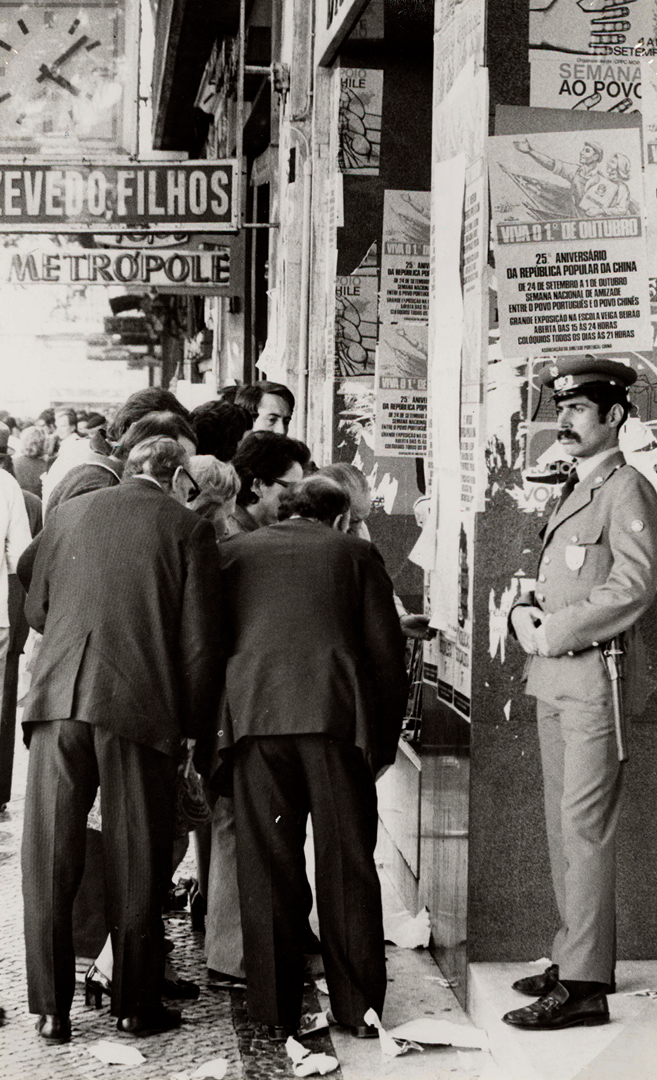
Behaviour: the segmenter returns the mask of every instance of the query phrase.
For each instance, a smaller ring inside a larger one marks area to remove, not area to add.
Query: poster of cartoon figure
[[[335,377],[349,377],[374,374],[377,338],[378,276],[354,274],[336,277],[335,326]]]
[[[380,162],[381,126],[384,72],[378,69],[350,68],[340,68],[340,92],[338,129],[339,133],[338,164],[340,171],[345,174],[364,175],[378,175]]]
[[[644,219],[640,137],[638,128],[613,129],[496,136],[490,139],[490,180],[502,353],[505,358],[573,352],[652,348]]]

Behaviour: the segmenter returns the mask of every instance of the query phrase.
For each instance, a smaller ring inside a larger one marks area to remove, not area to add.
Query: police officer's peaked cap
[[[569,394],[591,384],[604,384],[615,386],[624,391],[637,380],[637,372],[630,366],[618,361],[594,358],[591,354],[581,357],[559,358],[546,364],[538,376],[538,383],[552,389],[555,396]]]

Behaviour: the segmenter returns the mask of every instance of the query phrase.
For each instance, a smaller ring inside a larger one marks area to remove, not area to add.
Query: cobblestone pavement
[[[25,973],[19,855],[22,824],[27,753],[22,745],[17,745],[12,800],[0,817],[0,1002],[6,1010],[6,1021],[0,1029],[0,1080],[104,1080],[126,1072],[125,1066],[103,1064],[89,1053],[90,1045],[102,1039],[136,1046],[147,1060],[127,1072],[135,1080],[167,1080],[173,1073],[192,1073],[199,1065],[219,1056],[228,1060],[227,1080],[255,1080],[292,1075],[291,1063],[282,1044],[274,1044],[247,1020],[244,992],[209,990],[203,953],[203,936],[191,930],[190,915],[184,911],[166,916],[167,935],[176,945],[172,954],[179,976],[198,982],[202,989],[198,1001],[182,1002],[183,1026],[176,1031],[137,1040],[118,1035],[107,1004],[98,1010],[85,1007],[82,980],[85,964],[78,973],[79,982],[71,1015],[73,1038],[67,1045],[50,1045],[34,1033],[35,1017],[28,1013]],[[334,1053],[329,1036],[317,1034],[306,1041],[314,1050]],[[305,1011],[317,1011],[321,1008],[312,989],[306,989]],[[194,876],[193,856],[187,856],[176,877]],[[340,1078],[340,1070],[331,1075]]]

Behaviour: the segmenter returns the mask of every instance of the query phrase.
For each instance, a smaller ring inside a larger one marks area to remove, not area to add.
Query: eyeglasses
[[[180,472],[189,480],[191,486],[187,494],[186,502],[189,503],[195,500],[201,493],[201,489],[197,483],[187,470],[182,466],[178,466],[174,474],[172,481],[172,485],[174,484]]]
[[[294,486],[295,481],[289,481],[278,478],[273,480],[271,484],[276,483],[280,485],[284,488],[288,488]]]

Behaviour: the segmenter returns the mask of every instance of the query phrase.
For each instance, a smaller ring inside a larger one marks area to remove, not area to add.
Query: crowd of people
[[[6,669],[0,742],[0,803],[10,798],[19,657],[30,629],[30,685],[23,714],[23,733],[29,752],[22,858],[28,1000],[40,1037],[57,1043],[71,1038],[70,1012],[75,989],[74,902],[83,878],[88,827],[101,828],[108,938],[85,977],[87,1005],[108,997],[120,1033],[152,1035],[179,1026],[182,1013],[162,1000],[198,996],[199,987],[178,977],[168,955],[161,912],[191,831],[196,841],[195,925],[204,926],[209,978],[216,987],[245,986],[250,1017],[276,1040],[298,1031],[306,954],[321,947],[334,1018],[360,1038],[376,1034],[363,1020],[369,1007],[382,1011],[386,980],[380,889],[374,858],[377,824],[375,779],[393,762],[407,699],[405,636],[427,636],[427,617],[404,611],[365,523],[372,503],[366,479],[353,465],[316,466],[306,445],[287,435],[295,400],[286,386],[265,382],[227,389],[190,413],[167,389],[149,388],[131,395],[111,419],[62,407],[23,424],[6,415],[0,430],[0,497],[5,557],[0,570],[0,655]],[[320,944],[309,924],[313,898],[303,855],[309,816],[312,820]]]
[[[88,1005],[109,996],[120,1033],[150,1035],[179,1026],[182,1014],[161,999],[197,996],[199,986],[178,978],[168,958],[161,910],[190,831],[194,831],[198,872],[192,907],[196,925],[204,925],[208,975],[216,987],[245,986],[250,1017],[278,1040],[298,1031],[306,954],[321,947],[334,1020],[364,1038],[377,1033],[364,1019],[370,1007],[381,1015],[386,983],[380,888],[374,861],[377,821],[375,780],[393,763],[408,697],[404,638],[429,636],[428,618],[404,611],[366,526],[372,498],[365,477],[351,465],[336,462],[318,469],[307,446],[287,434],[295,400],[286,387],[267,382],[230,389],[190,413],[166,390],[151,388],[132,395],[111,420],[89,416],[82,434],[72,409],[44,415],[21,431],[9,416],[0,427],[0,575],[0,804],[9,798],[20,653],[32,634],[31,684],[22,719],[29,756],[22,857],[28,997],[40,1037],[68,1041],[75,982],[73,906],[84,872],[88,825],[101,826],[108,938],[85,977]],[[525,690],[536,698],[549,858],[560,921],[546,971],[517,980],[513,989],[538,1000],[504,1014],[505,1023],[528,1031],[608,1023],[608,995],[616,990],[615,863],[626,741],[618,665],[625,663],[626,712],[637,711],[646,670],[636,625],[657,595],[657,497],[651,483],[626,462],[618,446],[636,371],[625,363],[586,356],[547,363],[540,377],[556,403],[558,442],[575,463],[545,526],[535,588],[515,598],[508,627],[527,657]],[[320,941],[308,921],[314,901],[303,854],[311,818]]]

